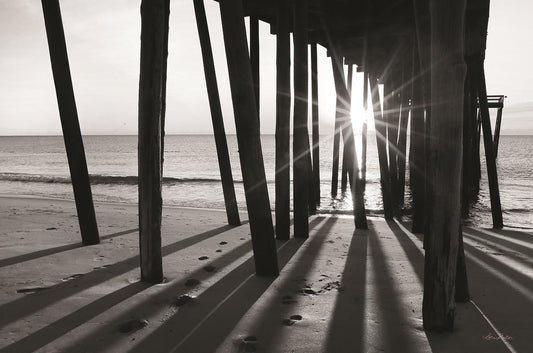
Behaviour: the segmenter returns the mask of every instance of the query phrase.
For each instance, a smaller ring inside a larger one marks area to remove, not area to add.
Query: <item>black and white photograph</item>
[[[0,0],[0,353],[382,353],[533,353],[533,1],[523,0]]]

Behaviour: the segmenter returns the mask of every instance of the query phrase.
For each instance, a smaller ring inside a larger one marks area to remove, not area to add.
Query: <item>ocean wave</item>
[[[70,177],[59,176],[41,175],[14,173],[0,173],[0,181],[25,182],[59,184],[70,184],[71,180]],[[91,184],[95,185],[102,184],[129,185],[137,185],[138,181],[138,176],[118,176],[93,174],[89,176]],[[181,183],[220,183],[222,180],[215,178],[186,178],[164,177],[163,180],[163,184],[170,185]],[[235,180],[234,183],[243,183],[239,180]]]

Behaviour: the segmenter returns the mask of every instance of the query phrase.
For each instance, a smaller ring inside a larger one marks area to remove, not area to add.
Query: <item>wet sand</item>
[[[101,244],[81,247],[74,202],[69,201],[12,197],[1,197],[0,202],[0,328],[0,352],[292,352],[531,352],[533,348],[530,332],[533,325],[533,235],[525,232],[465,229],[465,245],[472,302],[457,305],[456,332],[444,334],[426,334],[422,327],[423,250],[419,237],[407,231],[407,225],[372,217],[369,231],[355,231],[351,217],[326,215],[311,217],[311,237],[305,241],[297,239],[277,243],[281,275],[276,279],[255,277],[248,224],[227,227],[224,211],[165,207],[162,229],[165,283],[150,286],[139,281],[137,205],[96,203]]]

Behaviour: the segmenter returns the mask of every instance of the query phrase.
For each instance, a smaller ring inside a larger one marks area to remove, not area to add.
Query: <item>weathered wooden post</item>
[[[405,197],[405,187],[406,159],[407,131],[409,118],[411,109],[409,105],[409,101],[412,96],[413,86],[412,58],[411,57],[412,51],[411,53],[408,49],[406,57],[402,61],[402,86],[400,90],[400,120],[397,144],[398,148],[398,198],[397,198],[399,206],[403,206]],[[407,48],[410,49],[411,45]]]
[[[351,118],[347,113],[349,110],[349,100],[350,96],[347,88],[343,70],[342,61],[338,54],[337,50],[334,48],[331,52],[332,69],[337,95],[337,103],[336,120],[339,120],[343,137],[343,142],[346,147],[347,161],[347,169],[352,197],[354,217],[355,225],[357,229],[368,229],[364,199],[364,195],[359,174],[359,170]]]
[[[215,69],[208,27],[203,0],[194,0],[194,5],[204,67],[204,71],[211,113],[211,117],[213,128],[223,191],[228,222],[231,225],[240,225],[240,219],[236,199],[229,155],[224,125]]]
[[[429,200],[430,192],[430,184],[427,176],[429,172],[428,168],[429,148],[429,131],[431,123],[431,79],[430,70],[431,66],[430,59],[430,24],[429,1],[425,0],[413,0],[414,15],[415,19],[417,49],[418,61],[419,59],[423,99],[420,103],[423,104],[424,114],[424,128],[423,132],[424,142],[424,160],[420,160],[419,168],[423,174],[422,182],[424,183],[423,188],[423,198],[419,198],[419,206],[425,210],[431,201]],[[417,227],[417,232],[423,232],[427,223],[427,212],[423,213],[419,213],[419,216],[424,216],[425,219],[417,220],[417,224],[421,226],[420,231]]]
[[[350,163],[354,163],[347,160],[349,152],[348,153],[346,144],[343,144],[343,162],[341,176],[341,193],[345,193],[347,188],[347,184],[348,172],[347,168]],[[349,118],[351,118],[351,100],[353,76],[353,64],[348,65],[347,82],[347,91],[349,95],[349,100],[346,105],[348,110],[349,111],[345,112],[350,114]]]
[[[87,167],[85,154],[73,89],[64,32],[59,4],[59,0],[42,0],[42,5],[50,56],[53,75],[62,129],[73,189],[83,245],[99,244],[99,237]]]
[[[288,3],[283,0],[277,0],[277,18],[276,81],[276,130],[275,134],[276,146],[276,156],[275,197],[276,239],[289,239],[290,221],[290,118],[291,96],[291,83],[290,32],[289,25],[291,10]]]
[[[497,172],[496,164],[493,146],[492,132],[487,98],[485,78],[483,64],[483,59],[480,58],[473,67],[475,71],[475,77],[477,85],[483,132],[484,145],[489,185],[490,197],[493,225],[494,228],[500,229],[503,227],[503,223]]]
[[[362,160],[361,173],[362,183],[363,189],[366,189],[366,180],[367,158],[367,133],[368,101],[368,94],[369,74],[366,68],[364,68],[363,91],[363,105],[365,116],[363,121],[362,132]]]
[[[386,128],[381,109],[381,105],[378,88],[378,82],[374,72],[370,71],[369,76],[370,86],[374,116],[376,139],[378,153],[380,172],[380,180],[384,211],[384,215],[386,219],[393,219],[393,206],[391,198],[391,191],[389,173],[387,158],[386,141]]]
[[[306,238],[309,234],[309,227],[308,223],[309,209],[308,205],[309,191],[308,186],[310,174],[307,160],[309,151],[308,138],[308,49],[307,40],[308,42],[307,28],[307,0],[296,0],[294,4],[294,12],[293,16],[294,30],[293,36],[294,46],[294,102],[293,145],[293,167],[294,233],[295,237],[301,237]]]
[[[461,182],[463,93],[466,68],[464,61],[464,32],[466,0],[454,0],[446,3],[436,0],[430,0],[431,36],[431,83],[432,119],[430,131],[430,163],[431,197],[432,202],[429,206],[429,222],[425,255],[423,312],[424,328],[430,330],[452,330],[455,313],[455,286],[460,234],[460,186]]]
[[[397,98],[398,88],[397,75],[394,69],[391,71],[384,83],[384,113],[387,130],[387,145],[389,160],[389,171],[391,186],[391,198],[394,210],[397,209],[398,202],[397,198],[398,190],[397,145],[396,145],[398,133],[399,118],[398,111],[398,96]]]
[[[420,68],[420,62],[418,54],[418,50],[415,45],[413,64],[414,68],[413,81],[412,108],[411,113],[410,153],[409,156],[410,160],[409,164],[410,186],[413,200],[412,223],[412,233],[423,233],[424,231],[426,217],[425,196],[425,166],[426,156],[424,108],[423,83]]]
[[[313,177],[314,193],[315,199],[314,201],[316,205],[320,205],[320,169],[319,146],[320,142],[319,127],[319,114],[318,91],[318,76],[317,53],[317,43],[311,43],[311,80],[312,102],[312,141]]]
[[[250,59],[252,70],[252,76],[254,84],[254,89],[255,95],[258,114],[258,119],[260,116],[260,55],[259,32],[259,22],[258,18],[254,16],[250,16],[249,20],[250,28]]]
[[[497,158],[498,154],[499,143],[501,126],[502,117],[502,113],[504,101],[504,97],[503,96],[500,98],[501,102],[501,106],[499,106],[497,112],[497,116],[495,126],[493,143],[494,149],[494,158]]]
[[[261,145],[256,103],[244,21],[244,14],[241,0],[225,0],[220,2],[222,25],[234,111],[240,160],[252,238],[252,244],[257,275],[270,276],[277,276],[279,272],[278,268],[273,226],[264,167]]]
[[[166,31],[169,12],[169,0],[148,1],[144,0],[141,4],[141,51],[139,93],[138,159],[139,163],[139,220],[141,280],[154,283],[161,282],[163,278],[161,247],[161,223],[162,201],[161,189],[162,185],[162,153],[161,136],[163,128],[161,119],[163,106],[162,101],[163,70],[166,66],[166,59],[165,52],[167,35]]]

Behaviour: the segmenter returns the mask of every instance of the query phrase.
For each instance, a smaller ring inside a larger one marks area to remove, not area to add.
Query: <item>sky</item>
[[[81,128],[83,134],[136,134],[139,69],[140,35],[140,0],[63,0],[61,5],[71,70]],[[0,0],[0,135],[48,135],[61,134],[61,129],[50,64],[40,0]],[[533,71],[530,66],[533,58],[533,48],[530,44],[533,32],[530,16],[533,11],[533,2],[529,0],[492,1],[485,67],[488,93],[506,95],[501,134],[533,134]],[[166,132],[170,134],[212,133],[209,108],[192,0],[171,0],[169,45]],[[275,36],[271,35],[269,25],[260,23],[261,103],[261,133],[275,133]],[[215,1],[205,0],[226,130],[230,134],[235,132],[218,5]],[[323,48],[319,48],[319,96],[321,133],[333,132],[335,96],[330,60]],[[353,116],[362,118],[362,74],[355,74],[353,90]]]

